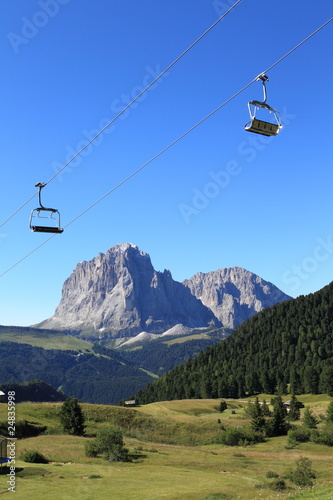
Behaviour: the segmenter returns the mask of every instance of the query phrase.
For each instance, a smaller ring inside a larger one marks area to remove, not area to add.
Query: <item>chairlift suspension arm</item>
[[[257,79],[262,81],[263,87],[263,94],[264,100],[263,98],[263,103],[266,103],[267,97],[266,81],[270,80],[269,79],[266,74],[262,73],[264,74],[259,75]]]
[[[45,208],[41,201],[41,192],[42,188],[46,186],[46,184],[44,183],[38,183],[34,186],[39,188],[38,194],[39,204],[41,209],[48,211],[54,212],[57,210],[50,208]]]
[[[39,189],[38,194],[39,204],[41,208],[45,209],[46,208],[42,205],[41,198],[41,191],[43,187],[45,187],[46,184],[44,183],[38,183],[34,185],[36,186],[34,187],[38,187]]]

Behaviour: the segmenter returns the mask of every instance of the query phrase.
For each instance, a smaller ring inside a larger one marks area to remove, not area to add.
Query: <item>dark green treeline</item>
[[[245,322],[229,337],[218,345],[210,347],[204,352],[199,353],[195,359],[191,359],[164,375],[145,390],[139,391],[135,397],[140,404],[164,400],[196,398],[236,398],[263,392],[270,394],[286,394],[288,389],[292,394],[311,393],[326,393],[333,396],[333,282],[316,293],[278,304],[259,313]]]

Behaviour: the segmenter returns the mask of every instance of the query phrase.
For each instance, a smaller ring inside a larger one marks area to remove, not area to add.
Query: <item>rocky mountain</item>
[[[189,288],[172,279],[170,271],[158,272],[154,270],[149,255],[141,251],[134,244],[117,244],[104,254],[100,253],[97,257],[88,262],[80,262],[71,275],[64,283],[61,301],[53,316],[37,326],[44,328],[61,329],[80,331],[87,336],[95,336],[97,331],[100,337],[132,337],[144,331],[150,333],[161,333],[180,323],[188,327],[207,327],[211,325],[221,326],[214,313],[192,294]]]
[[[205,274],[199,273],[181,283],[173,280],[170,271],[158,272],[153,268],[149,255],[140,250],[134,244],[124,243],[112,247],[104,254],[100,253],[97,257],[88,262],[80,262],[63,286],[61,301],[53,316],[36,326],[47,329],[64,329],[93,338],[108,338],[133,337],[143,332],[147,334],[160,334],[175,327],[199,328],[213,326],[233,329],[251,316],[267,307],[290,298],[273,285],[244,269],[236,267],[223,269]]]
[[[188,280],[183,281],[183,284],[188,287],[193,295],[199,299],[206,306],[212,310],[215,315],[222,323],[224,327],[233,329],[252,316],[260,311],[277,303],[291,299],[291,297],[285,294],[274,285],[264,280],[258,276],[240,267],[232,267],[206,273],[198,273]]]

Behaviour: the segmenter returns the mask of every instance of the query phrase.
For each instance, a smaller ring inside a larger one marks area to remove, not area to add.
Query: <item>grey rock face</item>
[[[212,311],[208,308],[191,293],[189,288],[173,280],[170,271],[158,272],[154,270],[149,255],[139,250],[134,244],[119,244],[108,250],[105,255],[101,253],[91,261],[79,263],[71,275],[64,283],[60,303],[52,317],[39,324],[38,327],[78,330],[89,332],[98,331],[101,337],[106,336],[116,337],[125,336],[133,336],[143,331],[154,333],[161,333],[180,323],[190,327],[202,327],[212,325],[221,326]]]
[[[183,284],[189,288],[194,295],[213,311],[215,315],[222,323],[224,327],[234,329],[241,323],[263,309],[278,303],[292,298],[285,294],[275,286],[256,275],[242,268],[236,267],[220,269],[216,271],[205,273],[198,273],[188,280],[183,281]]]

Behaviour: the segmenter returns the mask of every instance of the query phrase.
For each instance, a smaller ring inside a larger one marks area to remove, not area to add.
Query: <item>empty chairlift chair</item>
[[[32,211],[30,217],[30,221],[29,226],[32,232],[52,233],[61,233],[64,231],[60,226],[60,214],[57,209],[49,208],[44,207],[41,202],[41,189],[46,185],[43,183],[39,183],[34,186],[39,188],[39,202],[40,206]],[[39,219],[48,219],[48,224],[41,223]]]
[[[264,100],[262,102],[254,100],[248,103],[248,107],[251,120],[248,124],[244,127],[246,131],[252,132],[267,136],[276,136],[280,131],[282,127],[280,116],[281,115],[266,103],[267,95],[265,82],[268,81],[268,77],[264,73],[258,77],[258,80],[261,80],[263,85]],[[259,119],[256,116],[259,109],[263,109],[274,115],[275,123],[270,122]]]

